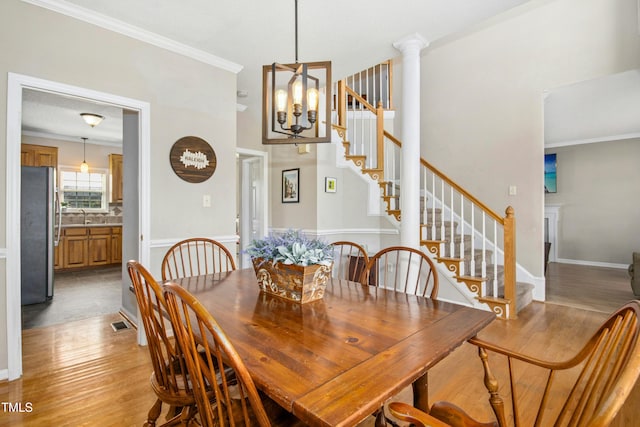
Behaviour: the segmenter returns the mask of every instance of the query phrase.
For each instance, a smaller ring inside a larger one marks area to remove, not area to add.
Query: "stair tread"
[[[461,276],[456,276],[456,279],[465,280],[481,282],[486,281],[490,278],[486,277],[476,276],[463,275]]]

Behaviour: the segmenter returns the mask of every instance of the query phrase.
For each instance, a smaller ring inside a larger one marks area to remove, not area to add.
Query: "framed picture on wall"
[[[299,168],[294,169],[284,170],[282,172],[282,203],[298,203],[300,199],[299,188]]]
[[[544,189],[545,193],[557,193],[557,164],[556,153],[552,154],[545,154],[544,163]]]
[[[337,183],[336,178],[330,177],[325,177],[325,192],[330,193],[335,193],[337,190],[337,186],[336,188]]]

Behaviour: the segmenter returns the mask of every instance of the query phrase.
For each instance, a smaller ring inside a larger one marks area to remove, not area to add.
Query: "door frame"
[[[241,161],[243,157],[256,158],[261,162],[263,171],[262,176],[262,187],[263,196],[262,228],[261,233],[264,237],[268,234],[269,202],[269,184],[268,153],[263,151],[240,148],[235,149]],[[247,213],[247,201],[243,198],[249,193],[238,188],[237,191],[240,198],[239,211],[239,220],[244,223],[239,224],[238,231],[250,227],[246,222],[252,220]],[[250,185],[250,183],[245,183],[243,179],[237,179],[243,185]],[[242,250],[242,239],[239,240],[240,249]],[[241,264],[241,259],[237,259],[240,266]],[[239,258],[243,257],[240,251]],[[242,266],[246,268],[250,266]]]
[[[23,88],[50,92],[66,96],[73,96],[116,106],[137,112],[139,116],[138,160],[139,212],[138,224],[140,235],[138,250],[140,262],[148,265],[150,256],[150,220],[150,103],[107,93],[14,73],[8,73],[7,101],[6,160],[6,239],[7,249],[5,278],[6,296],[6,322],[8,377],[9,382],[22,376],[22,338],[20,285],[21,281],[20,260],[20,155]]]

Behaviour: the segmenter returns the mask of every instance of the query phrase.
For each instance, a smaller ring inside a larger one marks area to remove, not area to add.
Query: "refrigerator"
[[[54,247],[59,239],[59,226],[55,220],[60,218],[60,212],[55,183],[54,167],[38,167],[22,166],[21,175],[21,224],[20,228],[21,244],[21,297],[22,305],[32,304],[45,302],[53,298],[54,290]]]

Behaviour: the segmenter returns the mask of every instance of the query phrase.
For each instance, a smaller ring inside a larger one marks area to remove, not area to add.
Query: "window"
[[[74,170],[66,170],[62,169],[60,178],[61,184],[61,201],[67,203],[68,208],[75,209],[108,210],[107,204],[106,171],[95,170],[88,173],[84,173]]]

